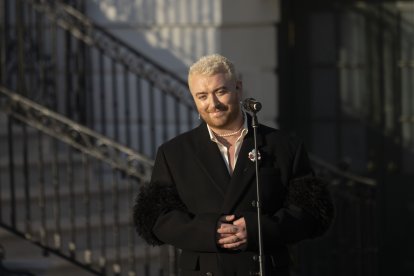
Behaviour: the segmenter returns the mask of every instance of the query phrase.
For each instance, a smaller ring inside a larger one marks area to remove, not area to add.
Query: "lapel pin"
[[[256,153],[254,148],[252,151],[248,153],[248,158],[253,162],[257,161],[256,160]],[[261,156],[260,151],[258,151],[257,158],[259,160],[261,160]]]

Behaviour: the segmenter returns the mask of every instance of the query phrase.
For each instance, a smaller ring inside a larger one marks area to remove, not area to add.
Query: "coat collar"
[[[248,158],[248,153],[254,149],[254,144],[253,129],[251,125],[251,117],[247,114],[248,126],[249,130],[243,141],[232,177],[229,176],[228,170],[219,150],[217,145],[210,138],[206,124],[202,123],[196,130],[195,142],[197,146],[195,152],[196,156],[196,160],[219,192],[224,198],[222,209],[222,213],[231,213],[240,198],[251,183],[251,180],[255,174],[255,163]],[[263,139],[259,130],[257,134],[259,149],[262,144]]]
[[[207,175],[211,181],[214,186],[218,189],[220,193],[224,196],[228,182],[230,181],[230,176],[227,169],[225,162],[215,142],[211,141],[208,131],[206,123],[202,123],[196,130],[196,134],[195,139],[196,149],[195,153],[196,157],[196,161],[198,162],[202,169]]]

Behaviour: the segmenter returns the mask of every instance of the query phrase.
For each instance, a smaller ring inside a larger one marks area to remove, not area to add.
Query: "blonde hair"
[[[218,54],[213,54],[202,57],[192,65],[191,65],[189,69],[188,78],[195,74],[209,76],[220,73],[224,73],[228,79],[232,79],[237,80],[237,75],[234,64],[230,60],[223,56]]]

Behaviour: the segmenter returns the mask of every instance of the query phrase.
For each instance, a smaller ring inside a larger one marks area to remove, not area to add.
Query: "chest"
[[[231,176],[227,171],[226,176],[217,172],[211,171],[194,159],[190,166],[182,166],[182,163],[177,163],[173,174],[174,180],[181,198],[191,212],[195,213],[221,213],[226,202],[230,198],[234,200],[235,204],[233,211],[253,211],[257,208],[251,204],[256,200],[256,180],[255,173],[251,173],[252,168],[252,164],[245,166]],[[260,167],[259,174],[263,212],[266,213],[273,213],[282,207],[286,194],[286,190],[281,180],[280,169],[272,167]],[[226,170],[223,163],[217,162],[215,166],[223,166],[222,171]]]

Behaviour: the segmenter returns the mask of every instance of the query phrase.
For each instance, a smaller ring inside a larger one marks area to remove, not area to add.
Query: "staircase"
[[[125,272],[131,275],[146,273],[153,274],[164,269],[150,264],[159,262],[163,249],[154,249],[147,246],[137,237],[131,221],[131,209],[140,184],[148,182],[153,161],[141,155],[19,95],[1,87],[0,90],[1,108],[8,116],[2,113],[2,131],[6,129],[10,132],[2,133],[2,148],[9,149],[0,163],[1,195],[1,226],[8,231],[41,247],[45,253],[53,253],[82,267],[87,272],[120,275]],[[26,259],[28,263],[37,263],[29,253],[37,251],[28,245],[14,246],[17,238],[12,238],[3,231],[0,240],[8,253],[8,246],[12,255]],[[53,275],[58,270],[60,275],[73,275],[70,269],[60,261],[44,262],[45,275]]]
[[[138,238],[131,222],[131,208],[139,187],[148,181],[152,166],[151,159],[159,143],[193,126],[196,117],[185,82],[93,23],[78,10],[62,1],[30,1],[0,1],[1,10],[0,47],[1,56],[0,77],[1,126],[0,137],[0,225],[3,229],[0,238],[0,243],[4,246],[9,267],[24,267],[41,275],[74,275],[76,270],[70,262],[80,267],[77,274],[122,275],[171,275],[175,273],[175,249],[168,247],[152,248],[147,246]],[[42,254],[59,256],[39,262]],[[162,109],[154,113],[161,102]]]
[[[152,159],[158,144],[197,125],[197,116],[184,81],[89,20],[78,8],[77,1],[69,5],[63,1],[41,0],[0,1],[0,154],[0,244],[5,248],[6,258],[2,263],[10,270],[24,270],[37,275],[177,275],[176,249],[168,246],[154,248],[148,246],[137,236],[131,221],[131,206],[140,186],[148,182],[152,167]],[[356,203],[345,215],[359,221],[365,220],[369,214],[360,217],[354,208],[364,208],[370,212],[375,210],[375,202],[367,202],[365,194],[375,194],[375,182],[345,173],[313,157],[317,170],[331,180],[333,194],[344,204]],[[334,226],[325,240],[325,245],[337,241],[342,228]],[[365,246],[356,241],[353,248],[364,254],[376,246],[375,238]],[[370,231],[363,224],[351,231]],[[356,240],[351,236],[347,242]]]

